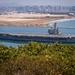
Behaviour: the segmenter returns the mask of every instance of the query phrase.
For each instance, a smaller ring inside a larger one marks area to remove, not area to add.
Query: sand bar
[[[9,15],[11,14],[6,15],[8,14],[4,15],[0,15],[0,26],[46,26],[50,23],[58,21],[62,21],[73,18],[67,15],[62,15],[61,13],[61,15],[47,14],[33,14],[25,13],[21,13],[19,14],[13,14]]]

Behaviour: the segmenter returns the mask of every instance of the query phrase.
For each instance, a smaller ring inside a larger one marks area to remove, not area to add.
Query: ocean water
[[[10,46],[14,47],[18,47],[19,44],[20,46],[20,43],[10,41],[0,40],[0,44],[3,45],[10,47]],[[22,42],[21,44],[24,45]]]
[[[63,21],[57,21],[56,24],[57,22],[57,26],[59,29],[60,33],[65,34],[75,34],[75,20],[67,20]],[[52,28],[54,23],[53,23],[48,26],[52,26]]]
[[[11,33],[31,33],[44,34],[48,34],[48,27],[42,27],[32,26],[26,27],[28,26],[0,26],[0,32]],[[58,21],[57,23],[57,27],[59,27],[59,31],[63,34],[75,34],[75,20],[68,20],[66,21]],[[51,24],[49,24],[49,26],[53,26],[55,24],[53,23]],[[62,27],[64,28],[61,28]],[[71,27],[72,27],[72,28],[71,29]]]
[[[48,28],[50,27],[43,27],[29,26],[30,27],[24,26],[18,26],[20,27],[16,26],[0,26],[0,32],[11,33],[30,33],[43,34],[48,34]],[[59,27],[59,31],[63,34],[75,34],[75,20],[68,20],[64,21],[57,21],[57,27]],[[28,42],[18,42],[8,41],[0,40],[0,44],[4,44],[3,45],[16,47],[20,44],[24,45],[25,44]],[[51,23],[50,25],[49,23],[49,26],[53,26],[54,24],[55,23]],[[62,27],[64,28],[61,28]]]
[[[0,26],[0,32],[11,33],[30,33],[43,34],[47,34],[48,32],[48,28],[42,27],[30,26],[26,27],[28,26]]]

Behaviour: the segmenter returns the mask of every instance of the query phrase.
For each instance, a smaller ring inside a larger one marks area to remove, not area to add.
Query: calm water
[[[47,34],[48,28],[42,27],[30,26],[29,27],[25,26],[18,26],[20,27],[16,26],[0,26],[0,32],[4,32],[15,33],[34,33],[43,34]]]
[[[4,32],[15,33],[33,33],[44,34],[48,34],[48,28],[46,27],[37,27],[29,26],[31,27],[21,26],[20,27],[14,26],[0,26],[0,32]],[[60,32],[63,34],[75,34],[75,20],[68,20],[70,21],[57,22],[57,27],[62,27],[60,26],[66,27],[68,28],[60,28]],[[10,45],[15,47],[20,44],[25,44],[25,42],[18,42],[8,41],[0,40],[0,44],[7,45],[5,46],[10,46]],[[52,24],[49,25],[52,26],[53,26],[53,22]],[[72,29],[70,28],[67,27],[72,27]]]
[[[44,34],[48,34],[48,28],[42,27],[38,27],[34,26],[36,27],[32,26],[29,27],[25,26],[19,26],[21,27],[13,26],[0,26],[0,32],[4,32],[15,33],[33,33]],[[62,27],[60,26],[65,27],[72,27],[72,29],[68,28],[61,28],[59,29],[62,34],[75,34],[75,20],[69,20],[71,21],[58,22],[57,23],[57,27]],[[53,22],[52,24],[49,25],[53,26]],[[73,27],[74,27],[74,28],[73,29]]]
[[[75,34],[75,20],[66,20],[68,21],[57,22],[57,27],[63,27],[65,28],[60,28],[59,31],[63,34]],[[49,25],[53,26],[53,22],[52,24]],[[68,27],[72,27],[73,28],[68,28]]]

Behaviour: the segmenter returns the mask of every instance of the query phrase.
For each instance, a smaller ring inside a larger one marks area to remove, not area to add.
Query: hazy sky
[[[10,2],[13,6],[13,4],[24,5],[61,5],[70,6],[74,6],[75,4],[75,0],[0,0],[0,4],[10,4]]]

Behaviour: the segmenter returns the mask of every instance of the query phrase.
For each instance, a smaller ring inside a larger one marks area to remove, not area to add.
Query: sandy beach
[[[50,23],[57,21],[60,21],[65,20],[73,18],[67,15],[64,15],[60,14],[62,15],[48,14],[32,14],[26,13],[22,13],[18,14],[16,13],[14,14],[10,14],[0,15],[0,26],[46,26]]]

